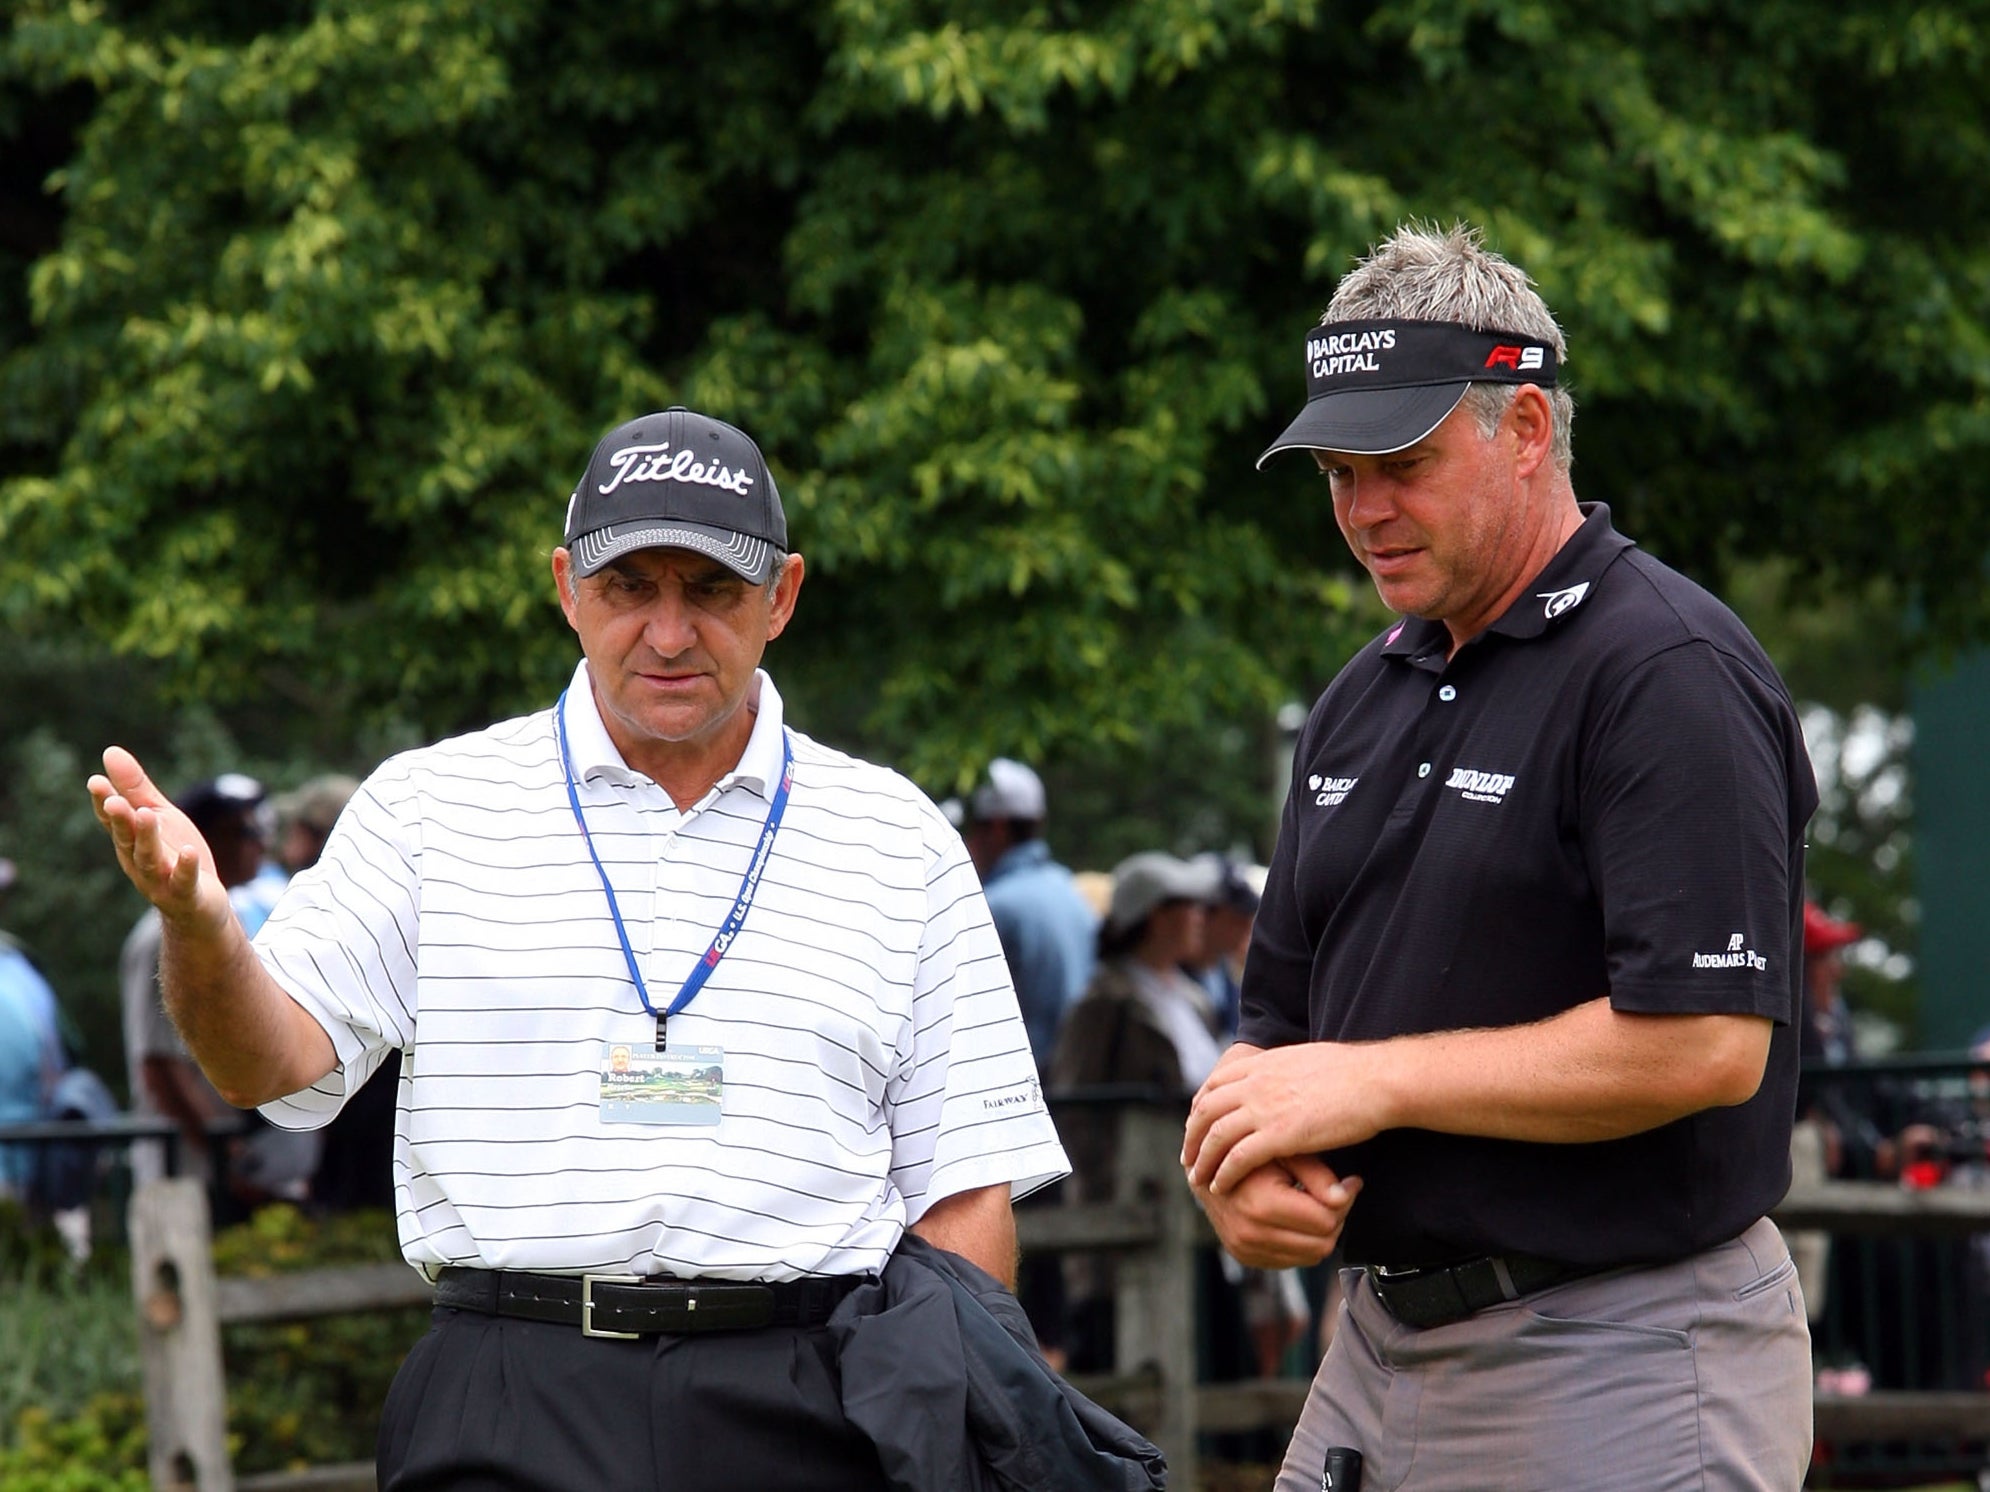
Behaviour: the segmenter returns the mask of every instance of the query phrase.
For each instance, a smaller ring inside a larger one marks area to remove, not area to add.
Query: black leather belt
[[[779,1284],[605,1274],[568,1275],[446,1266],[437,1277],[435,1305],[577,1327],[587,1336],[625,1338],[645,1335],[747,1330],[771,1326],[815,1326],[825,1322],[838,1304],[865,1276],[813,1277]]]
[[[1601,1272],[1606,1266],[1578,1265],[1521,1254],[1477,1258],[1452,1265],[1399,1270],[1375,1265],[1364,1266],[1378,1296],[1392,1316],[1406,1325],[1423,1330],[1460,1321],[1493,1304],[1514,1300],[1567,1281]]]

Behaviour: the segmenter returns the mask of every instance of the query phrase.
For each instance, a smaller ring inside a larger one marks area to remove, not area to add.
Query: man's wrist
[[[233,907],[224,893],[216,907],[203,898],[180,910],[159,908],[163,933],[181,949],[202,948],[218,950],[228,946],[231,929],[240,928]]]
[[[1416,1122],[1412,1112],[1417,1097],[1414,1084],[1405,1082],[1404,1042],[1399,1038],[1384,1041],[1352,1044],[1346,1049],[1355,1057],[1351,1069],[1343,1077],[1360,1094],[1370,1110],[1374,1132],[1414,1126]]]

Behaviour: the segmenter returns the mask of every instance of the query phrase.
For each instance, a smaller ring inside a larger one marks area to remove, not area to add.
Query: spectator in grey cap
[[[1073,881],[1072,872],[1054,859],[1043,837],[1047,798],[1039,774],[1020,762],[997,757],[970,800],[965,840],[978,872],[1006,958],[1039,1071],[1047,1070],[1059,1024],[1085,987],[1092,970],[1096,919]]]
[[[332,773],[313,777],[295,789],[278,796],[274,803],[277,834],[276,857],[288,874],[294,875],[316,863],[343,808],[360,786],[356,778],[344,774]]]
[[[1050,1074],[1052,1093],[1101,1088],[1133,1088],[1153,1098],[1186,1099],[1211,1074],[1221,1050],[1207,993],[1182,967],[1201,947],[1206,906],[1218,889],[1212,867],[1159,852],[1140,852],[1114,867],[1111,901],[1098,933],[1098,962],[1088,987],[1059,1032]],[[1086,1257],[1069,1262],[1069,1358],[1073,1370],[1099,1370],[1111,1364],[1113,1269],[1110,1259]],[[1066,1193],[1076,1202],[1107,1201],[1113,1194],[1117,1161],[1117,1118],[1111,1111],[1076,1105],[1060,1115],[1060,1129],[1074,1168]]]

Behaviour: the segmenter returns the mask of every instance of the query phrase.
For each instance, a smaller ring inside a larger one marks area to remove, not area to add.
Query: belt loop
[[[1491,1257],[1490,1262],[1504,1300],[1511,1301],[1520,1299],[1520,1293],[1513,1282],[1505,1257],[1495,1255]]]

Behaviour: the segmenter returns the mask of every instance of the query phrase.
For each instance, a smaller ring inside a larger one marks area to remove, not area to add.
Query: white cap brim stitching
[[[747,580],[757,584],[766,579],[774,547],[769,541],[744,535],[682,525],[662,524],[640,524],[618,530],[614,525],[579,536],[570,543],[577,575],[588,576],[619,556],[644,548],[681,548],[704,554],[728,566]]]

